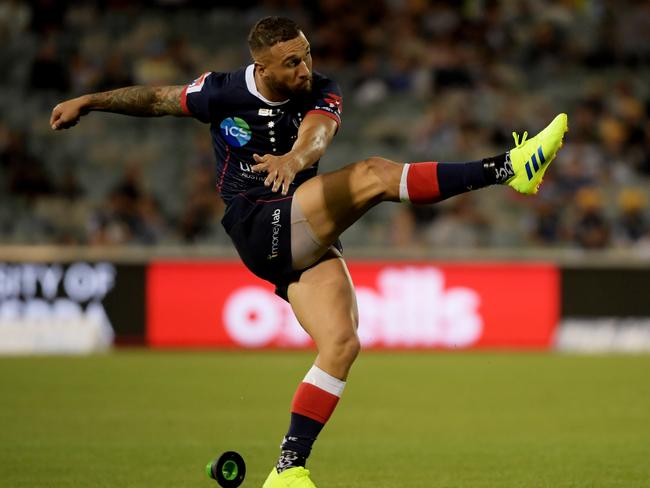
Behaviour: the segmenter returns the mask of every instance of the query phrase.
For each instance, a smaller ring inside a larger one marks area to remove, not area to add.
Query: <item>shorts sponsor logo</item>
[[[280,220],[281,210],[276,208],[272,214],[272,219],[271,223],[272,227],[271,252],[266,258],[270,260],[276,258],[279,254],[279,235],[281,227]]]
[[[237,147],[241,147],[247,144],[250,140],[252,136],[252,132],[246,121],[238,117],[228,117],[220,123],[221,132],[228,144]]]

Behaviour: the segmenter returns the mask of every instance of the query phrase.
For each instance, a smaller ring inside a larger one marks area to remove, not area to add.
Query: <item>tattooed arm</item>
[[[182,116],[188,115],[181,106],[181,93],[185,86],[167,86],[159,87],[133,86],[110,91],[86,95],[60,103],[54,107],[50,121],[52,129],[57,130],[69,128],[77,124],[81,116],[85,115],[91,111],[103,111],[135,116],[152,117],[167,115]]]

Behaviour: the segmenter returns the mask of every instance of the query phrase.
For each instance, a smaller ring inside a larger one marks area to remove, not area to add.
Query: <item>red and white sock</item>
[[[459,194],[485,187],[498,182],[495,176],[506,163],[506,154],[478,161],[472,161],[457,163],[426,162],[405,164],[402,173],[400,183],[400,197],[401,201],[423,204],[435,203]]]
[[[308,372],[299,386],[294,396],[292,404],[292,413],[297,413],[317,421],[323,424],[327,422],[335,408],[347,383],[327,373],[314,365]]]
[[[281,446],[282,450],[276,466],[278,472],[297,466],[304,466],[314,443],[320,432],[334,411],[347,383],[331,375],[314,365],[309,371],[297,389],[292,402],[290,426]]]
[[[420,163],[404,164],[400,182],[400,200],[404,202],[418,203],[433,203],[442,200],[439,185],[437,171],[438,162],[424,162]]]

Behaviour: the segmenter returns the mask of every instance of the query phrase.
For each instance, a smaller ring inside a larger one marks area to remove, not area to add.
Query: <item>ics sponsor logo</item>
[[[232,146],[241,147],[247,144],[250,140],[252,136],[252,132],[246,121],[238,117],[228,117],[221,122],[220,126],[221,132],[226,141]]]

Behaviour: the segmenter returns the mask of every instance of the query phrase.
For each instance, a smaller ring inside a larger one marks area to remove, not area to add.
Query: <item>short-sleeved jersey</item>
[[[337,83],[314,71],[311,93],[279,102],[268,101],[257,90],[254,78],[254,64],[233,72],[207,72],[183,89],[181,101],[184,111],[205,123],[209,123],[216,157],[216,187],[227,205],[233,197],[254,187],[263,186],[266,174],[254,173],[251,168],[256,164],[252,154],[282,155],[290,151],[297,137],[298,129],[306,114],[317,113],[330,117],[339,124],[342,107],[341,93]],[[291,194],[302,183],[317,174],[318,163],[298,173],[290,189]]]

